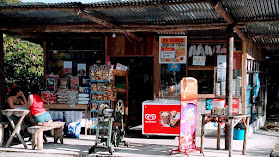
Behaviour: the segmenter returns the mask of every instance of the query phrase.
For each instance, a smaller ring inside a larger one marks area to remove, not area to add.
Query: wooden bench
[[[36,146],[37,146],[39,150],[42,150],[43,148],[43,132],[46,131],[53,129],[54,129],[54,143],[57,143],[58,139],[60,139],[60,141],[63,145],[63,128],[65,124],[65,122],[53,122],[50,127],[40,126],[34,126],[30,127],[27,129],[28,131],[32,136],[32,149],[34,150]]]
[[[3,146],[4,141],[5,133],[4,129],[8,127],[9,123],[10,122],[0,122],[0,146]]]

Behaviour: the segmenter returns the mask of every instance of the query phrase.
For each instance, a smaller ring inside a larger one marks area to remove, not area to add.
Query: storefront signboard
[[[176,63],[179,64],[186,64],[187,46],[187,36],[160,36],[159,39],[159,63],[162,64]]]
[[[205,56],[193,56],[193,65],[205,66],[206,58]]]

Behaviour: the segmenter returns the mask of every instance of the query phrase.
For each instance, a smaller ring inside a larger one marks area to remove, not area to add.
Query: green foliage
[[[44,69],[43,64],[44,66],[43,55],[43,49],[40,45],[33,43],[17,38],[12,37],[5,34],[4,35],[4,58],[5,68],[4,66],[5,72],[5,80],[8,85],[17,84],[15,85],[20,85],[22,87],[22,91],[28,92],[32,86],[37,85],[43,85],[44,77]]]
[[[19,0],[0,0],[0,3],[13,4],[17,3],[21,3],[21,1]]]

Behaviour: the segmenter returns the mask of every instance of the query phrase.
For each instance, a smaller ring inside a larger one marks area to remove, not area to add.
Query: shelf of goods
[[[116,81],[115,77],[117,76],[118,77],[124,77],[125,79],[125,87],[121,88],[117,88],[116,86],[116,91],[117,95],[120,94],[121,94],[125,96],[125,100],[123,100],[125,109],[125,115],[124,124],[125,128],[127,128],[127,124],[128,110],[128,71],[124,71],[115,69],[113,69],[113,84],[114,84],[118,83],[114,81]]]
[[[94,65],[90,66],[90,80],[91,78],[90,84],[91,88],[90,97],[90,117],[92,124],[90,127],[90,129],[96,129],[97,124],[98,120],[98,109],[101,104],[103,104],[107,105],[111,108],[112,108],[111,103],[115,98],[114,90],[112,82],[113,77],[112,72],[112,66],[108,65]],[[90,131],[91,134],[91,130]]]

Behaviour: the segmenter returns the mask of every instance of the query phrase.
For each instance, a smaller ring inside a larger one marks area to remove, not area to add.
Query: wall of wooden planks
[[[114,57],[136,57],[153,56],[153,36],[145,36],[143,41],[142,42],[138,42],[134,39],[130,38],[128,38],[125,36],[118,36],[114,38],[110,36],[106,36],[106,44],[107,42],[106,49],[106,55]]]
[[[246,42],[247,48],[247,59],[251,59],[259,61],[264,61],[265,59],[265,57],[261,50],[262,49],[258,47],[251,37],[248,37]]]
[[[125,36],[118,36],[115,38],[108,36],[106,36],[105,43],[105,50],[106,56],[117,57],[154,57],[153,70],[153,93],[157,95],[157,97],[160,89],[160,81],[161,67],[159,63],[159,42],[156,37],[157,36],[145,36],[143,41],[142,42],[138,42],[134,39],[128,38]]]

